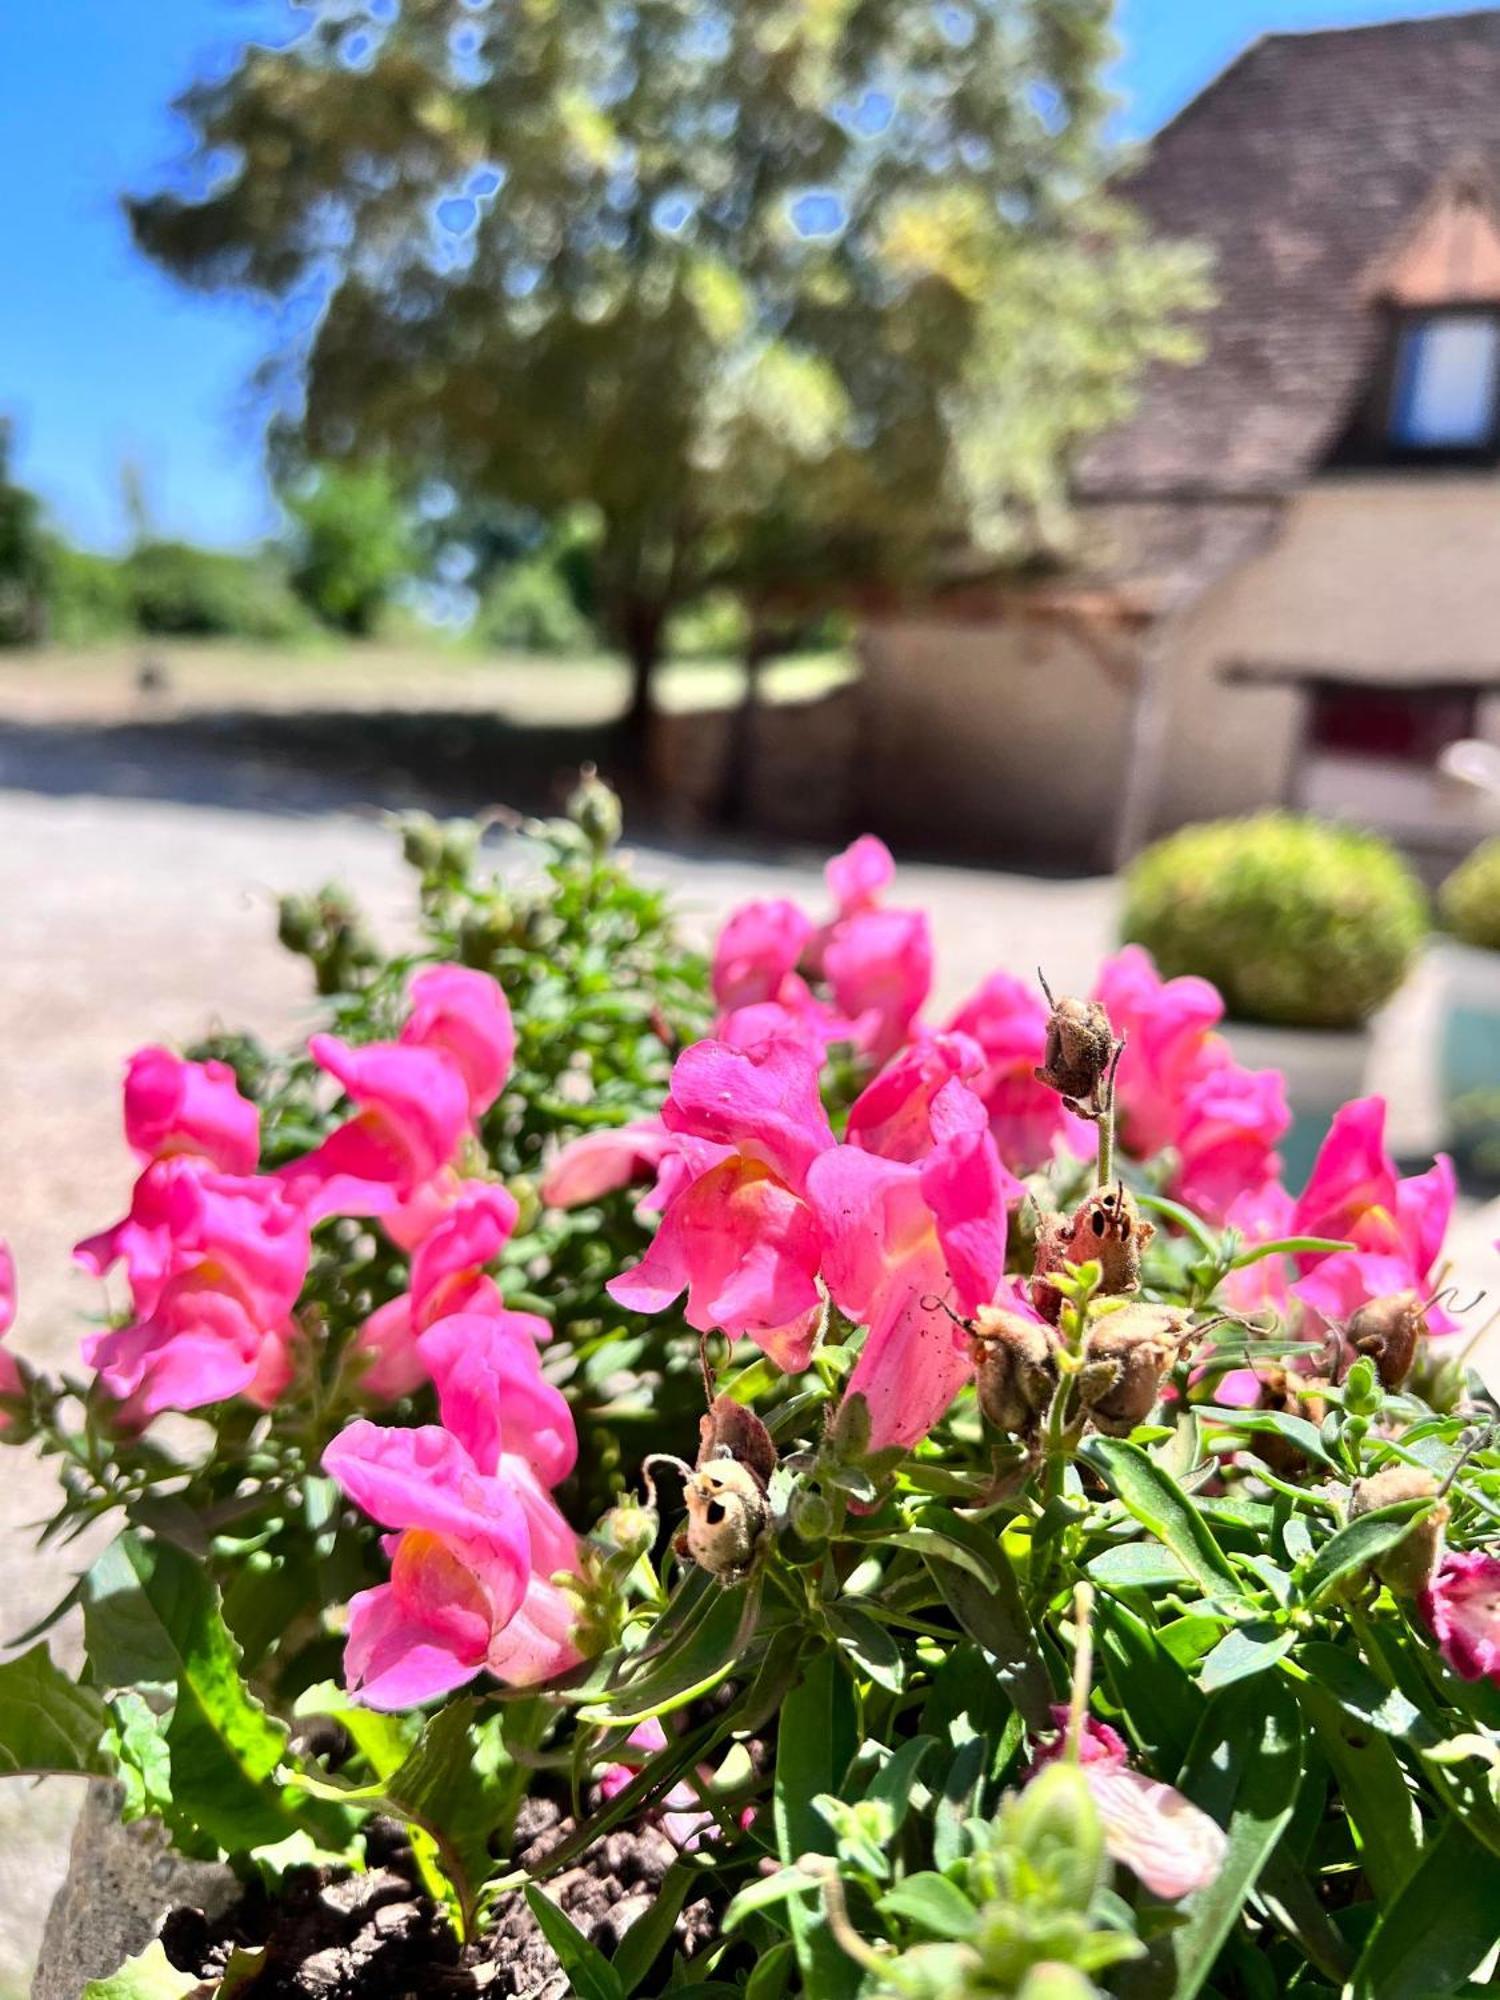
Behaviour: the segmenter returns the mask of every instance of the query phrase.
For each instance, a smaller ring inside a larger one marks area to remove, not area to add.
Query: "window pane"
[[[1472,447],[1488,442],[1494,427],[1497,363],[1500,359],[1500,326],[1486,314],[1444,316],[1408,330],[1403,334],[1398,375],[1394,433],[1398,443],[1421,447]]]

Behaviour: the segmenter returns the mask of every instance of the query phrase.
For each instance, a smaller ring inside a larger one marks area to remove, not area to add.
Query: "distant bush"
[[[1439,906],[1443,924],[1457,939],[1481,949],[1500,951],[1500,838],[1493,838],[1481,844],[1444,880],[1439,891]]]
[[[265,641],[285,641],[307,632],[309,620],[290,587],[285,571],[273,557],[202,549],[182,542],[157,540],[144,543],[125,558],[121,566],[134,622],[141,632],[158,636],[231,637]]]
[[[129,574],[123,561],[76,548],[56,537],[49,544],[46,588],[49,637],[62,644],[81,645],[119,637],[137,629]]]
[[[1269,1023],[1337,1028],[1360,1025],[1398,989],[1425,933],[1425,900],[1417,881],[1392,847],[1376,836],[1281,813],[1189,827],[1146,850],[1127,873],[1123,936],[1150,949],[1163,976],[1199,974],[1220,988],[1232,1017]]]
[[[9,477],[10,426],[0,420],[0,645],[26,644],[39,638],[45,619],[45,592],[47,565],[47,544],[40,503],[35,495]]]
[[[518,560],[495,576],[475,620],[474,637],[488,649],[558,656],[596,651],[599,642],[593,628],[577,606],[556,552],[548,547]]]
[[[407,506],[386,468],[325,466],[304,486],[282,496],[291,521],[290,546],[291,582],[298,596],[321,622],[352,637],[371,636],[400,586],[414,576],[419,561]]]

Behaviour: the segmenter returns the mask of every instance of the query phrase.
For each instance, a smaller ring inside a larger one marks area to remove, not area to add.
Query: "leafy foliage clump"
[[[1500,837],[1483,842],[1445,879],[1439,891],[1439,908],[1444,925],[1457,939],[1483,950],[1500,951]]]
[[[1164,976],[1199,975],[1220,988],[1232,1018],[1297,1026],[1343,1028],[1359,1026],[1394,994],[1411,965],[1427,928],[1424,897],[1415,878],[1388,843],[1374,835],[1286,813],[1188,827],[1145,850],[1128,872],[1122,936],[1149,949]]]

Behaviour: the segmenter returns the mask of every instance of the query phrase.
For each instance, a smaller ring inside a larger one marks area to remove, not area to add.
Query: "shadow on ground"
[[[641,807],[643,784],[617,725],[603,724],[524,726],[482,712],[396,708],[371,712],[331,708],[284,713],[245,709],[116,723],[0,723],[0,787],[55,797],[89,796],[164,801],[289,815],[361,806],[390,809],[420,806],[449,813],[474,811],[501,800],[525,812],[555,810],[583,762],[593,760]]]

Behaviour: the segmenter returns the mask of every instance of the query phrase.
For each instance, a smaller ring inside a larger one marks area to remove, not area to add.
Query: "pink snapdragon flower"
[[[822,1154],[812,1163],[807,1184],[824,1240],[823,1275],[833,1299],[847,1315],[870,1329],[846,1391],[863,1396],[869,1408],[872,1448],[915,1444],[937,1422],[972,1371],[967,1339],[953,1315],[970,1315],[994,1297],[1004,1270],[1008,1197],[1014,1183],[1001,1164],[982,1103],[964,1083],[954,1076],[931,1099],[932,1148],[918,1159],[888,1159],[849,1143]]]
[[[397,1210],[448,1166],[469,1124],[469,1092],[465,1076],[448,1056],[436,1049],[395,1043],[373,1043],[355,1047],[329,1034],[316,1034],[308,1042],[314,1061],[337,1081],[357,1108],[354,1116],[338,1127],[312,1152],[278,1170],[287,1187],[313,1224],[334,1215],[380,1216]]]
[[[465,1184],[459,1200],[443,1213],[412,1254],[409,1290],[382,1305],[365,1320],[354,1342],[354,1351],[370,1362],[361,1379],[362,1391],[379,1400],[392,1400],[413,1392],[428,1376],[417,1346],[418,1335],[448,1314],[502,1310],[501,1294],[485,1268],[498,1257],[514,1230],[518,1211],[513,1196],[497,1184],[474,1181]]]
[[[1279,1159],[1275,1147],[1291,1124],[1283,1077],[1278,1071],[1251,1071],[1228,1061],[1207,1071],[1188,1090],[1176,1143],[1180,1163],[1173,1183],[1175,1196],[1203,1217],[1223,1223],[1235,1201],[1278,1187]]]
[[[1227,1852],[1227,1836],[1219,1825],[1172,1786],[1129,1767],[1127,1745],[1113,1728],[1086,1716],[1079,1748],[1080,1766],[1100,1820],[1106,1848],[1113,1860],[1131,1869],[1149,1891],[1166,1900],[1177,1900],[1206,1886],[1219,1875]],[[1039,1766],[1063,1755],[1066,1735],[1062,1733],[1036,1757]],[[1052,1713],[1061,1733],[1066,1731],[1068,1709],[1057,1705]]]
[[[1284,1319],[1291,1308],[1290,1275],[1285,1256],[1271,1255],[1226,1276],[1220,1288],[1224,1302],[1236,1311],[1251,1317],[1269,1311]],[[1241,1193],[1231,1202],[1224,1215],[1225,1225],[1239,1232],[1247,1249],[1292,1235],[1295,1201],[1279,1183],[1271,1182]]]
[[[922,1037],[900,1053],[865,1087],[850,1109],[845,1134],[848,1143],[892,1160],[912,1161],[929,1154],[934,1144],[933,1109],[936,1099],[953,1078],[971,1082],[983,1067],[983,1054],[977,1043],[964,1034],[949,1033]]]
[[[17,1281],[14,1257],[7,1242],[0,1237],[0,1343],[14,1324],[17,1308]],[[16,1397],[24,1393],[24,1387],[16,1357],[0,1345],[0,1396]],[[0,1433],[11,1426],[12,1420],[8,1414],[0,1413]]]
[[[794,903],[785,899],[751,901],[734,910],[721,929],[715,945],[711,975],[713,992],[720,1009],[726,1012],[754,1004],[784,1000],[789,986],[802,986],[796,971],[813,932],[812,920]]]
[[[1500,1686],[1500,1555],[1477,1552],[1445,1554],[1433,1579],[1418,1599],[1421,1614],[1434,1634],[1447,1665],[1462,1678],[1469,1681],[1488,1679]]]
[[[895,863],[889,848],[876,836],[867,834],[859,837],[825,865],[824,878],[841,919],[876,906],[895,878]]]
[[[753,1338],[778,1365],[792,1372],[806,1367],[822,1306],[816,1280],[823,1243],[806,1195],[809,1167],[834,1141],[821,1101],[817,1067],[804,1050],[789,1040],[774,1039],[747,1050],[708,1040],[683,1051],[674,1068],[662,1120],[679,1138],[671,1193],[657,1233],[639,1264],[608,1284],[609,1295],[629,1309],[650,1314],[664,1310],[685,1290],[687,1323],[701,1332],[716,1328]]]
[[[127,1142],[144,1162],[178,1156],[200,1157],[226,1173],[247,1174],[255,1171],[259,1156],[259,1113],[257,1107],[241,1095],[233,1069],[221,1061],[190,1062],[157,1045],[140,1049],[129,1059],[124,1088],[124,1123]]]
[[[546,1206],[563,1209],[587,1205],[654,1173],[676,1146],[675,1139],[658,1117],[650,1117],[617,1127],[588,1132],[562,1146],[544,1171],[538,1192]]]
[[[161,1282],[170,1251],[169,1194],[183,1164],[195,1162],[232,1174],[254,1174],[259,1154],[259,1111],[240,1094],[231,1068],[220,1062],[193,1063],[155,1045],[138,1051],[128,1061],[124,1086],[124,1126],[127,1143],[143,1163],[126,1217],[109,1228],[77,1243],[73,1255],[83,1267],[98,1277],[122,1259],[128,1267],[136,1311],[150,1312],[153,1302],[152,1286]]]
[[[851,1025],[855,1048],[878,1063],[884,1062],[905,1043],[932,986],[933,952],[929,921],[924,911],[874,908],[858,910],[833,925],[822,953],[822,968],[838,1014]]]
[[[652,1812],[663,1833],[681,1853],[697,1852],[704,1842],[718,1838],[718,1822],[691,1783],[684,1779],[665,1794]],[[604,1767],[599,1778],[600,1795],[606,1802],[616,1797],[632,1782],[651,1755],[666,1749],[669,1740],[658,1718],[652,1717],[632,1730],[618,1760]],[[714,1774],[711,1765],[697,1767],[704,1784],[711,1783]],[[754,1808],[747,1808],[741,1823],[748,1826],[754,1818]]]
[[[992,974],[950,1020],[950,1031],[971,1037],[983,1051],[984,1067],[972,1084],[986,1107],[1001,1158],[1014,1171],[1021,1174],[1045,1166],[1059,1147],[1080,1157],[1090,1157],[1097,1143],[1094,1126],[1068,1112],[1058,1092],[1037,1080],[1035,1070],[1044,1062],[1049,1010],[1039,990],[1003,971]]]
[[[577,1445],[565,1401],[540,1378],[534,1341],[527,1332],[486,1313],[438,1323],[423,1336],[424,1358],[438,1387],[441,1424],[392,1430],[358,1419],[326,1448],[323,1467],[353,1501],[389,1530],[390,1581],[356,1595],[350,1605],[344,1670],[350,1687],[374,1708],[404,1708],[447,1694],[484,1669],[512,1685],[531,1685],[576,1664],[577,1599],[555,1579],[580,1573],[578,1545],[542,1480],[570,1464]]]
[[[84,1354],[121,1407],[121,1422],[139,1425],[163,1410],[191,1410],[238,1396],[270,1408],[292,1375],[293,1313],[306,1273],[311,1248],[305,1216],[274,1178],[224,1175],[183,1160],[153,1175],[165,1253],[148,1261],[139,1286],[131,1269],[135,1316],[128,1324],[86,1337]]]
[[[515,1048],[515,1031],[508,1003],[498,982],[487,973],[453,964],[438,964],[413,977],[408,991],[412,1010],[399,1038],[403,1046],[432,1050],[447,1056],[457,1066],[467,1088],[470,1117],[477,1120],[498,1098],[512,1067]]]

